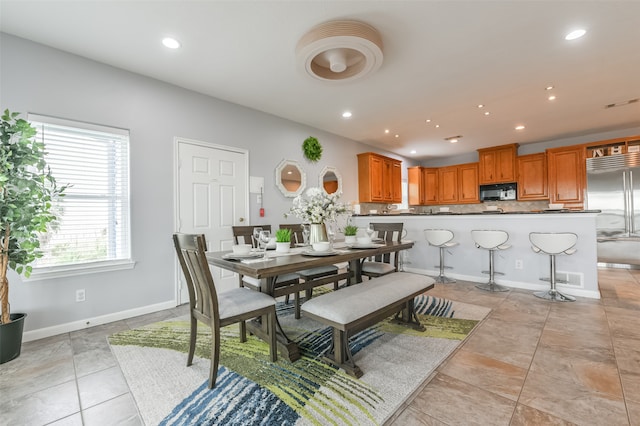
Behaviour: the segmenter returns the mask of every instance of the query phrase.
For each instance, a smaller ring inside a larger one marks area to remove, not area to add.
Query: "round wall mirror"
[[[319,186],[322,187],[327,194],[342,193],[342,178],[337,169],[333,167],[325,166],[320,174],[319,179]]]
[[[306,175],[298,163],[298,162],[291,160],[284,160],[276,167],[275,174],[275,178],[276,184],[285,197],[295,197],[302,193],[306,185]]]

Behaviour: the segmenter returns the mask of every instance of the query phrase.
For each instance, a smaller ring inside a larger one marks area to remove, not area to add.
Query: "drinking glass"
[[[305,246],[309,245],[310,227],[310,225],[308,224],[303,224],[302,227],[303,242]]]
[[[270,231],[266,230],[262,230],[259,234],[259,238],[260,248],[263,249],[264,254],[266,255],[266,253],[267,247],[270,241],[271,237]]]
[[[255,248],[259,248],[260,242],[260,234],[263,230],[263,228],[261,227],[254,227],[253,230],[253,236],[252,234],[253,241],[253,245]]]
[[[375,234],[374,225],[371,223],[369,223],[367,228],[366,230],[367,236],[368,234],[369,239],[372,239],[374,232]]]
[[[327,235],[328,238],[330,243],[331,249],[333,249],[333,245],[335,240],[336,232],[336,223],[334,222],[325,222]]]

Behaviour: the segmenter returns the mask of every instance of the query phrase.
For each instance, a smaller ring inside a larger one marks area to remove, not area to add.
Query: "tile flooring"
[[[417,425],[640,425],[640,270],[602,269],[598,271],[602,300],[583,299],[570,303],[552,303],[533,297],[530,291],[514,290],[503,293],[486,293],[465,282],[436,286],[431,294],[493,308],[488,317],[426,383],[389,423],[394,426]],[[185,314],[185,306],[165,311],[26,343],[19,358],[0,366],[0,425],[141,425],[133,399],[106,342],[106,336],[119,331]]]

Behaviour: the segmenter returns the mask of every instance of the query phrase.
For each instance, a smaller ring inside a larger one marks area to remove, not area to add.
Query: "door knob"
[[[239,220],[239,222],[244,222],[244,218],[242,217],[240,217]]]

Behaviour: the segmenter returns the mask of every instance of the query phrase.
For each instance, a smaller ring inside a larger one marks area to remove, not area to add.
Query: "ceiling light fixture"
[[[485,111],[484,114],[486,116],[490,115],[490,112],[489,111]]]
[[[344,111],[346,112],[343,112],[342,117],[345,118],[350,118],[352,115],[352,113],[348,111]]]
[[[523,125],[519,125],[515,127],[515,130],[521,130],[525,129],[525,126]]]
[[[399,138],[399,134],[395,134],[395,138]]]
[[[385,131],[385,134],[388,134],[390,132],[389,129],[385,129],[384,133]]]
[[[578,29],[573,31],[572,31],[565,36],[565,40],[569,40],[568,41],[577,39],[585,35],[586,34],[586,30],[582,29]]]
[[[552,85],[550,85],[546,87],[545,90],[551,90],[555,87]]]
[[[411,150],[410,152],[411,154],[415,154],[418,152],[415,150]]]
[[[435,127],[438,128],[441,126],[438,124],[436,124]]]
[[[426,119],[426,123],[430,123],[431,121],[431,119]]]
[[[310,76],[325,81],[345,81],[361,78],[375,71],[382,65],[383,59],[381,36],[375,28],[365,23],[351,20],[340,20],[327,22],[314,27],[301,38],[296,47],[296,53],[299,62]]]
[[[456,135],[458,136],[453,136],[445,138],[445,141],[447,141],[451,143],[457,143],[462,137],[462,135]]]
[[[169,37],[166,37],[162,39],[162,44],[166,47],[172,49],[177,49],[181,47],[181,45],[179,41],[173,38]]]
[[[548,100],[552,101],[556,99],[556,96],[554,95],[550,95],[548,98]]]
[[[477,107],[479,108],[483,108],[484,106],[484,104],[478,104]]]

